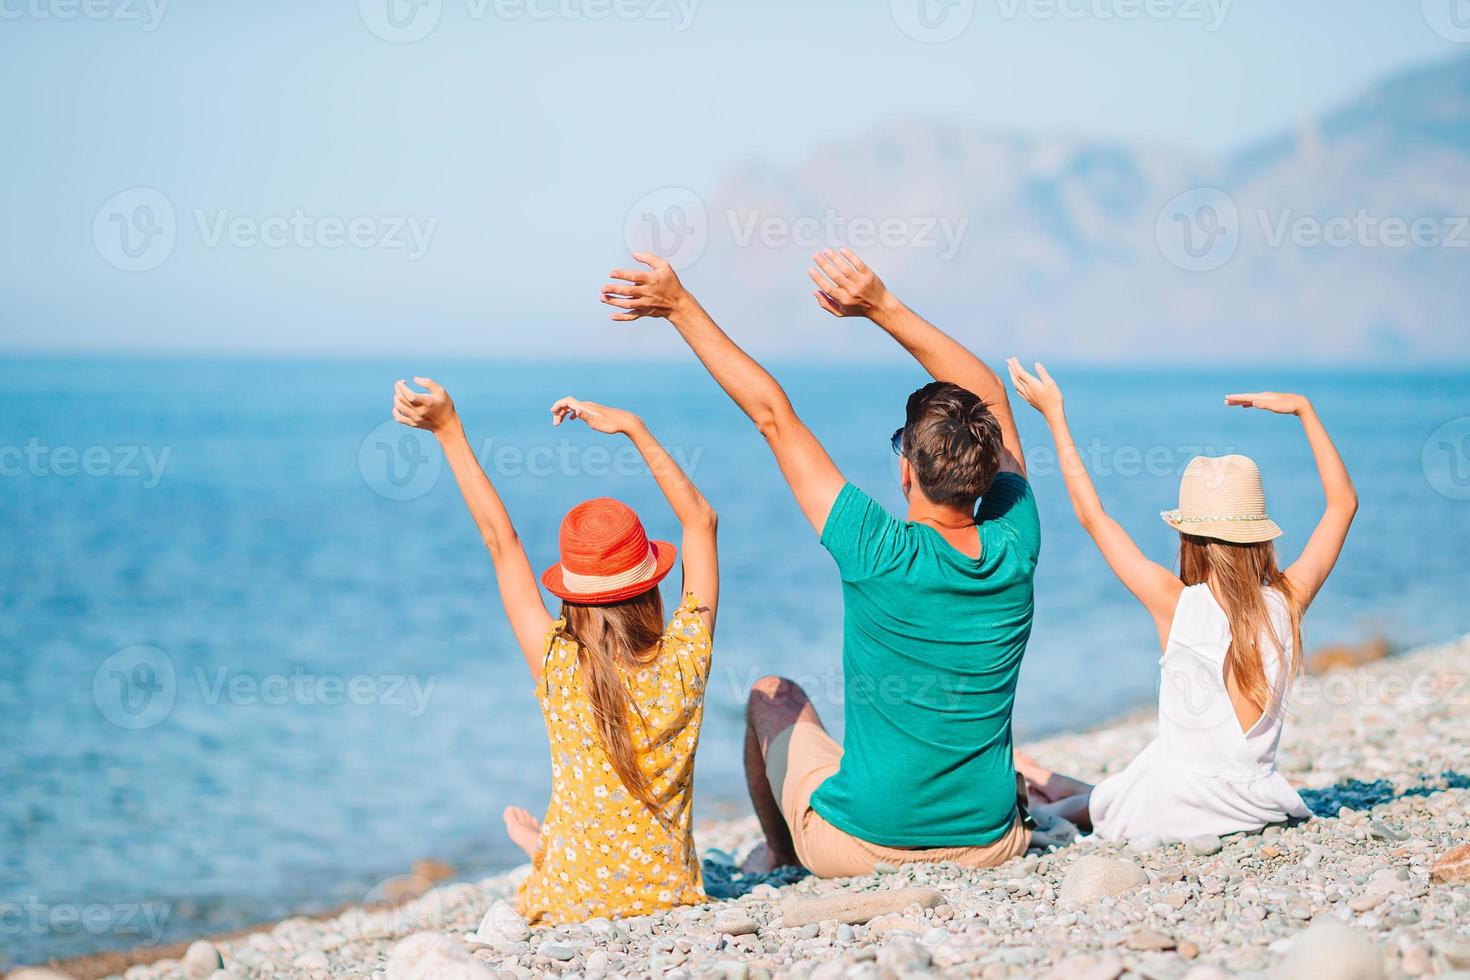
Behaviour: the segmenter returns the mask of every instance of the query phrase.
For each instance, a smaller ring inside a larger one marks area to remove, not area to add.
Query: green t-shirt
[[[978,507],[981,556],[974,560],[956,550],[931,527],[897,519],[851,483],[842,488],[820,538],[837,563],[844,587],[845,745],[840,770],[814,792],[810,805],[830,824],[869,843],[901,849],[988,845],[1004,835],[1014,820],[1016,797],[1011,728],[1015,689],[1033,618],[1033,580],[1040,544],[1039,519],[1029,483],[1017,474],[999,473]]]

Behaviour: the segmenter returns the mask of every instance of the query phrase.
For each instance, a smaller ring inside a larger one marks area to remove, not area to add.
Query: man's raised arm
[[[798,417],[780,384],[725,334],[687,290],[666,260],[649,253],[635,253],[633,257],[649,269],[616,269],[609,275],[615,282],[602,286],[602,302],[626,312],[614,314],[612,320],[626,321],[647,317],[668,318],[722,389],[749,416],[768,443],[804,515],[820,535],[830,511],[846,481],[821,444]]]
[[[808,271],[818,290],[815,295],[820,306],[836,317],[864,316],[876,323],[913,355],[935,380],[953,383],[973,392],[985,402],[1000,424],[1003,445],[1010,459],[1002,459],[1002,469],[1025,474],[1025,464],[1019,435],[1006,388],[996,373],[967,348],[914,312],[889,291],[878,276],[852,251],[843,247],[839,253],[829,248],[813,256],[817,266]]]

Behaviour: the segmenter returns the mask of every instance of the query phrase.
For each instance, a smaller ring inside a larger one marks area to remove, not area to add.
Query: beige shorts
[[[989,845],[924,849],[905,849],[875,845],[861,840],[831,825],[810,806],[810,798],[819,786],[838,771],[844,750],[820,725],[800,721],[774,737],[765,761],[767,778],[790,830],[798,860],[811,872],[821,878],[851,877],[871,874],[878,863],[889,864],[953,862],[965,867],[980,868],[994,867],[1026,851],[1032,838],[1026,811],[1025,783],[1018,778],[1018,807],[1012,826],[1002,837]]]

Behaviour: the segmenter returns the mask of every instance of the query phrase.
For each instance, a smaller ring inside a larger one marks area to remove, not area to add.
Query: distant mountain
[[[691,275],[722,319],[766,353],[798,353],[854,344],[860,357],[873,340],[862,332],[822,329],[802,272],[812,244],[852,244],[924,313],[985,350],[1104,360],[1470,361],[1470,56],[1396,77],[1329,113],[1219,160],[1168,148],[1029,137],[922,119],[897,120],[858,138],[822,146],[792,170],[749,164],[731,172],[705,201],[709,242]]]

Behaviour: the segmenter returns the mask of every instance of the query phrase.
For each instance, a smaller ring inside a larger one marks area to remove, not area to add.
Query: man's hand
[[[607,434],[626,434],[633,431],[642,424],[642,420],[631,412],[568,396],[560,399],[551,407],[554,427],[568,420],[580,419],[595,431]]]
[[[415,383],[427,389],[426,393],[415,392],[401,379],[396,382],[393,416],[398,421],[409,426],[426,430],[437,434],[451,425],[457,416],[452,400],[444,388],[431,379],[416,376]]]
[[[1011,357],[1007,362],[1013,385],[1020,396],[1041,413],[1043,417],[1049,421],[1059,416],[1063,409],[1063,396],[1060,388],[1040,362],[1035,363],[1036,375],[1029,374],[1020,364],[1017,358]]]
[[[892,299],[881,279],[850,249],[842,248],[839,253],[829,248],[812,256],[817,267],[809,268],[809,275],[818,288],[815,297],[822,308],[837,317],[858,316],[872,318]]]
[[[1226,397],[1225,403],[1230,406],[1261,409],[1279,414],[1301,415],[1304,409],[1309,408],[1309,402],[1304,396],[1297,394],[1270,392],[1258,392],[1254,393],[1232,394]]]
[[[612,314],[611,319],[617,321],[630,321],[645,317],[672,318],[692,305],[693,300],[668,262],[655,254],[639,252],[631,256],[637,261],[649,267],[649,271],[634,269],[615,269],[610,274],[610,278],[617,281],[603,286],[601,290],[602,303],[628,312]]]

